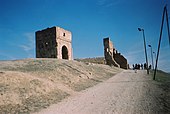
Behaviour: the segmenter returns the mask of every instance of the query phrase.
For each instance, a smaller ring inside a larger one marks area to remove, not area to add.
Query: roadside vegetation
[[[157,83],[158,87],[162,89],[162,91],[163,91],[161,95],[159,96],[161,100],[158,101],[164,105],[165,106],[161,109],[165,112],[168,113],[170,112],[170,73],[167,73],[160,70],[157,70],[156,76],[155,79],[155,83]],[[154,71],[151,71],[150,75],[152,76],[154,75]]]

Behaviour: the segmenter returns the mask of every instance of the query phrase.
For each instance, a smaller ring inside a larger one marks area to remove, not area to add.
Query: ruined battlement
[[[66,59],[71,60],[73,59],[72,50],[72,36],[71,32],[59,27],[55,27],[57,26],[53,27],[38,31],[35,33],[36,39],[36,57],[39,58],[51,58]]]
[[[128,68],[127,59],[122,55],[120,54],[122,53],[118,53],[118,51],[114,48],[113,44],[110,40],[110,38],[105,38],[103,39],[104,49],[104,53],[107,66],[108,65],[114,65],[114,66],[126,69]]]

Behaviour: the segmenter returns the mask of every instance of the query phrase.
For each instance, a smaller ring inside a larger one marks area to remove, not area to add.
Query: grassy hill
[[[91,63],[100,64],[105,64],[105,62],[104,57],[96,57],[94,58],[89,58],[79,59],[75,59],[75,60],[87,63]]]
[[[23,60],[5,61],[0,61],[0,112],[5,113],[27,113],[34,112],[47,107],[52,104],[54,104],[58,102],[72,94],[74,94],[79,91],[83,90],[107,79],[122,71],[122,69],[111,67],[105,65],[91,64],[86,64],[83,62],[54,59],[27,59]]]
[[[159,97],[162,99],[160,101],[158,101],[164,105],[164,107],[162,107],[162,110],[166,112],[169,112],[168,108],[169,110],[170,108],[170,74],[162,71],[161,70],[157,70],[157,71],[155,79],[155,83],[157,83],[159,89],[160,87],[162,91],[163,91]],[[152,70],[150,74],[153,78],[153,76],[154,72]]]
[[[156,78],[155,76],[156,81],[161,82],[166,82],[164,83],[169,82],[170,82],[170,73],[167,73],[163,71],[159,70],[158,70],[156,74]],[[153,75],[154,73],[152,70],[151,74]]]

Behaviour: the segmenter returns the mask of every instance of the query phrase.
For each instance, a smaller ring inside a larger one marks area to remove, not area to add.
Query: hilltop
[[[90,63],[101,64],[105,64],[105,58],[103,57],[97,57],[93,58],[89,58],[77,59],[74,60],[84,62],[86,63]]]
[[[122,69],[105,65],[94,64],[75,61],[70,61],[58,59],[23,59],[25,60],[2,61],[0,61],[0,112],[13,113],[27,113],[39,111],[41,109],[46,108],[52,104],[55,104],[59,102],[63,99],[80,91],[93,86],[109,78],[122,71]]]

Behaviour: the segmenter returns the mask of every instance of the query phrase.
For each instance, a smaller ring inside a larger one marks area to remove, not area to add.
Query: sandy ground
[[[48,108],[43,110],[38,113],[34,113],[37,114],[166,114],[170,113],[170,103],[168,99],[164,99],[164,95],[166,94],[166,95],[170,93],[168,90],[166,93],[159,86],[161,85],[157,82],[153,81],[151,76],[147,75],[146,76],[146,71],[139,71],[136,73],[132,70],[128,70],[120,73],[116,75],[108,80],[96,85],[96,86],[89,88],[69,97],[58,104],[52,105]]]

